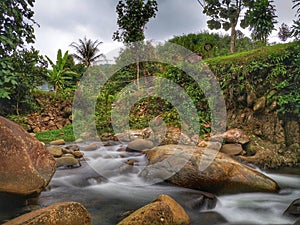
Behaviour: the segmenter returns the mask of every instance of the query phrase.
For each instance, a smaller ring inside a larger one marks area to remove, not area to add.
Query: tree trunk
[[[231,33],[230,48],[230,53],[234,53],[235,51],[236,34],[236,26],[237,24],[235,23],[231,25]]]
[[[137,86],[138,91],[140,88],[139,80],[140,78],[139,73],[140,75],[139,61],[139,57],[137,53],[136,58],[136,64],[137,72],[136,76]]]

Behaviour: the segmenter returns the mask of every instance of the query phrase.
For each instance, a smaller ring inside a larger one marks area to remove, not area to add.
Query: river
[[[111,225],[115,224],[122,219],[122,214],[136,209],[150,202],[160,194],[167,194],[171,196],[185,208],[191,219],[191,225],[199,225],[201,220],[201,225],[213,225],[217,224],[228,225],[244,225],[248,224],[255,225],[261,224],[265,225],[270,224],[293,224],[295,220],[282,216],[282,214],[292,201],[300,197],[300,169],[293,174],[281,173],[281,171],[265,172],[261,171],[278,182],[281,188],[281,192],[277,194],[261,193],[249,193],[217,196],[218,200],[215,208],[211,209],[193,209],[190,204],[196,196],[201,196],[201,192],[194,190],[176,187],[164,183],[152,185],[143,184],[141,179],[137,175],[139,171],[135,170],[130,171],[125,167],[121,170],[114,170],[120,165],[119,162],[125,162],[129,159],[134,159],[138,165],[145,165],[145,160],[143,156],[135,153],[128,153],[116,151],[121,147],[125,147],[120,145],[109,147],[102,147],[95,151],[84,152],[86,161],[83,161],[81,167],[73,168],[58,168],[47,189],[41,193],[39,197],[29,201],[27,206],[20,209],[14,209],[14,211],[0,214],[0,220],[7,219],[13,215],[49,205],[56,202],[69,201],[74,201],[82,203],[92,215],[92,225]],[[100,176],[93,168],[101,172]]]

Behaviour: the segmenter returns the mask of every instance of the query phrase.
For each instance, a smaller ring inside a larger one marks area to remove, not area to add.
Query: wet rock
[[[176,145],[167,145],[165,146],[159,146],[147,151],[146,155],[148,159],[148,164],[140,174],[142,176],[147,180],[159,182],[167,178],[167,182],[183,187],[205,191],[212,193],[231,193],[254,192],[279,192],[279,185],[272,179],[253,169],[240,163],[228,156],[220,152],[212,155],[211,151],[206,151],[202,148],[190,146]],[[205,170],[201,169],[206,162],[207,167]]]
[[[160,195],[153,201],[147,205],[137,210],[116,225],[142,225],[140,224],[147,225],[189,225],[190,221],[189,217],[184,210],[175,200],[170,197],[166,195]]]
[[[65,143],[66,142],[62,139],[60,139],[52,141],[48,144],[53,145],[64,145]]]
[[[127,145],[126,151],[132,152],[135,151],[141,151],[146,149],[150,149],[154,147],[154,145],[152,141],[144,139],[136,139],[132,141]]]
[[[286,216],[297,218],[300,217],[300,198],[295,200],[294,200],[285,211],[284,214]]]
[[[221,147],[220,152],[224,153],[228,155],[238,155],[242,153],[243,151],[243,149],[241,145],[239,144],[225,144]]]
[[[72,202],[64,202],[62,203],[57,203],[42,209],[36,210],[18,217],[3,224],[6,225],[28,225],[32,224],[47,225],[91,225],[91,217],[89,213],[80,203]]]
[[[297,219],[295,223],[292,225],[300,225],[300,218],[298,219]]]
[[[0,192],[10,193],[23,195],[38,194],[46,187],[56,170],[55,161],[53,157],[46,149],[44,145],[18,125],[0,116]]]
[[[210,211],[212,212],[200,212],[200,216],[199,220],[201,221],[201,225],[221,225],[226,224],[227,220],[220,214],[217,212],[216,212]]]
[[[55,157],[61,157],[63,154],[63,149],[61,147],[57,146],[50,146],[48,147],[47,148],[47,149],[50,153],[52,155]]]
[[[73,157],[75,156],[63,156],[59,158],[54,159],[56,160],[56,163],[57,167],[67,166],[68,167],[72,167],[78,165],[80,165],[80,162],[75,158]]]
[[[135,167],[134,166],[134,162],[136,161],[132,160],[127,160],[127,162],[122,164],[119,169],[121,175],[122,174],[133,173],[137,173],[138,171],[139,170]]]
[[[80,151],[73,151],[72,154],[75,158],[82,158],[84,155],[84,153]]]
[[[183,192],[180,199],[178,201],[183,207],[188,208],[195,210],[205,210],[214,209],[217,203],[217,197],[213,194],[205,192],[199,191],[196,192]]]
[[[97,149],[98,147],[99,146],[95,143],[92,143],[86,146],[82,147],[82,150],[87,151],[93,151]]]
[[[72,144],[67,146],[66,145],[65,149],[76,151],[79,151],[79,146],[76,144]]]

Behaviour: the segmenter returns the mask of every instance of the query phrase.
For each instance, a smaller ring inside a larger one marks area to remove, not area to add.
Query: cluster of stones
[[[55,96],[51,96],[47,95],[47,96],[40,95],[35,97],[36,101],[43,111],[39,113],[34,113],[27,115],[27,121],[25,121],[27,126],[26,129],[27,131],[36,133],[37,132],[60,129],[72,122],[72,99],[56,100]]]
[[[34,132],[34,133],[51,130],[61,129],[65,126],[71,124],[72,119],[71,115],[67,116],[59,115],[50,112],[46,114],[42,114],[34,113],[30,115],[28,115],[27,123],[27,130],[30,132]]]
[[[83,158],[84,154],[80,149],[78,145],[77,144],[73,144],[65,146],[65,141],[62,139],[58,140],[56,140],[49,143],[50,144],[47,148],[48,152],[55,158],[57,167],[70,167],[79,166],[81,165],[80,160]]]

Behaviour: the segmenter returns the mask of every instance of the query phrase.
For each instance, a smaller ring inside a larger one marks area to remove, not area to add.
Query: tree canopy
[[[273,0],[256,0],[250,4],[250,7],[246,13],[245,18],[244,26],[250,26],[250,30],[252,31],[252,36],[254,40],[258,40],[262,41],[266,46],[267,42],[267,38],[275,28],[275,23],[277,23],[275,12],[276,12],[275,6],[273,4]]]
[[[113,40],[121,41],[124,43],[128,43],[132,42],[141,41],[145,39],[144,32],[146,25],[151,18],[156,16],[156,13],[158,9],[156,0],[148,0],[145,4],[143,0],[120,0],[116,7],[116,11],[118,15],[117,23],[119,27],[117,31],[114,32],[113,36]]]
[[[10,98],[13,90],[17,84],[16,77],[17,75],[13,63],[12,56],[17,53],[18,49],[23,49],[25,43],[33,43],[35,38],[33,24],[34,26],[35,22],[33,18],[34,14],[31,8],[33,7],[35,0],[7,0],[5,1],[0,1],[0,98]]]
[[[220,29],[222,28],[227,31],[231,28],[231,32],[230,51],[231,53],[235,51],[236,31],[236,27],[243,19],[241,14],[242,10],[248,8],[250,3],[250,2],[254,0],[197,0],[203,9],[203,13],[207,15],[210,19],[207,22],[208,27],[211,29]]]
[[[100,50],[99,50],[98,46],[104,42],[102,42],[97,40],[93,41],[84,37],[83,39],[79,39],[79,43],[73,42],[72,42],[70,46],[74,48],[76,53],[72,54],[72,56],[87,67],[91,66],[94,63],[101,58],[104,58],[104,56],[101,52],[99,55]]]

